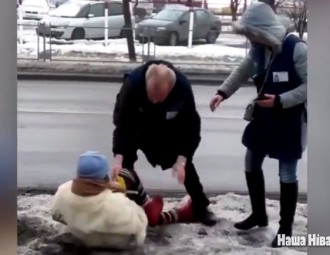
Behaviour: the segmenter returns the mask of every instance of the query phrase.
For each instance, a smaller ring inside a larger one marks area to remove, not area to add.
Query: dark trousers
[[[205,210],[209,206],[210,202],[205,193],[198,174],[194,165],[192,161],[188,161],[186,165],[186,173],[185,178],[184,185],[188,194],[191,198],[194,210],[197,212]],[[135,171],[134,166],[135,160],[126,160],[124,156],[123,167],[131,172],[135,176],[139,194],[143,194],[142,196],[140,195],[139,204],[140,204],[148,198],[148,196],[136,172]]]

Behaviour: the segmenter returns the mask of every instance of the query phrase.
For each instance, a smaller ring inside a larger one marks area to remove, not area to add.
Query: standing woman
[[[215,110],[223,101],[233,95],[243,83],[252,78],[259,94],[248,108],[244,118],[249,121],[243,135],[242,142],[247,149],[245,160],[245,174],[251,202],[252,214],[246,219],[235,224],[236,229],[247,230],[257,226],[263,227],[268,225],[265,201],[265,186],[262,165],[266,156],[279,161],[280,194],[280,217],[278,234],[283,234],[287,236],[291,236],[298,195],[297,165],[306,147],[306,139],[307,117],[306,111],[307,95],[307,44],[295,35],[287,33],[287,29],[269,5],[261,2],[256,2],[251,4],[238,22],[234,23],[233,28],[236,33],[246,36],[250,41],[252,46],[248,55],[242,62],[230,75],[219,88],[210,103],[211,112]],[[277,237],[272,242],[272,247],[277,247]]]

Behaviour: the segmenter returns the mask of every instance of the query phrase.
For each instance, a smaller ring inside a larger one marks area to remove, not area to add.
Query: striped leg
[[[128,191],[132,191],[133,192],[128,192],[127,197],[134,201],[135,201],[138,205],[143,206],[150,198],[144,188],[138,176],[134,170],[132,170],[122,169],[120,173],[119,174],[119,181],[123,187],[125,187]]]
[[[138,176],[134,170],[123,169],[119,175],[119,182],[129,191],[135,191],[137,194],[130,193],[132,192],[127,193],[127,197],[134,201],[139,205],[143,207],[147,216],[148,220],[150,226],[154,226],[158,223],[161,213],[163,209],[163,199],[160,197],[156,197],[151,199],[145,190]]]

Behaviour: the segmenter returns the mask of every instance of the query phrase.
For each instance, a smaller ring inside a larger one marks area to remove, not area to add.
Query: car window
[[[98,4],[94,4],[90,6],[89,14],[93,14],[95,18],[96,17],[104,17],[104,4],[102,3],[96,3]]]
[[[123,8],[121,4],[119,3],[110,3],[109,5],[109,9],[108,14],[111,15],[122,15],[123,13]]]
[[[190,13],[188,12],[189,13],[185,13],[181,18],[181,20],[185,20],[183,21],[189,22],[190,20]]]
[[[29,6],[38,7],[42,7],[47,8],[49,6],[47,1],[45,0],[24,0],[22,3],[23,6]]]
[[[196,22],[200,23],[204,23],[208,22],[209,18],[209,16],[207,12],[201,10],[197,10],[196,13]]]
[[[173,21],[178,20],[185,11],[186,10],[176,10],[168,9],[164,9],[152,17],[152,19],[158,20]]]
[[[84,3],[76,2],[67,2],[61,5],[57,8],[49,12],[49,15],[52,16],[57,17],[74,18],[78,16],[78,15],[85,6],[88,6]]]
[[[91,5],[85,5],[85,6],[81,8],[81,9],[78,13],[76,17],[79,18],[83,18],[87,17],[89,12],[90,6]]]

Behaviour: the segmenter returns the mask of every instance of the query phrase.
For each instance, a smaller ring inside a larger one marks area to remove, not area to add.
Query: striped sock
[[[138,194],[127,194],[128,197],[134,201],[139,205],[142,206],[148,201],[149,197],[144,188],[138,176],[135,172],[136,171],[126,169],[122,169],[119,175],[121,177],[125,180],[127,190],[133,190],[138,192]]]
[[[162,212],[159,220],[158,225],[164,225],[176,223],[178,222],[178,217],[177,213],[175,209],[173,209],[166,212]]]

